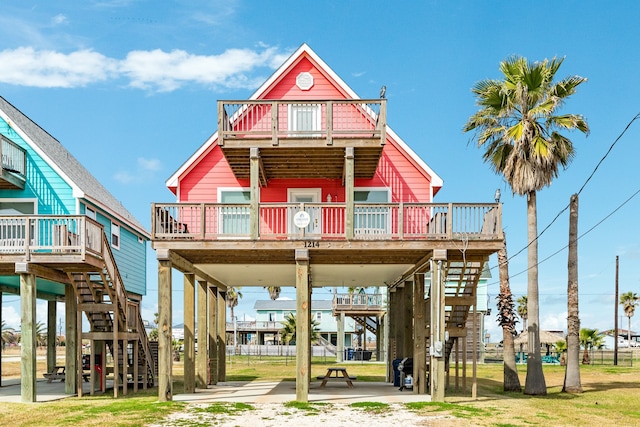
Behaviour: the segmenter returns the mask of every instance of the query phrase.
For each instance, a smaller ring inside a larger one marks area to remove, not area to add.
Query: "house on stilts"
[[[309,328],[313,289],[321,287],[377,287],[387,293],[387,309],[367,315],[379,316],[390,378],[392,359],[414,357],[415,393],[430,393],[435,401],[444,399],[445,375],[451,351],[466,334],[466,322],[476,305],[476,286],[490,255],[498,251],[503,241],[500,203],[437,203],[432,200],[444,182],[387,124],[387,99],[362,99],[307,45],[303,43],[249,99],[217,101],[217,131],[168,179],[167,186],[176,196],[176,203],[153,203],[151,241],[157,255],[159,278],[159,400],[172,399],[171,319],[172,315],[172,268],[184,272],[185,336],[184,385],[186,394],[225,379],[225,293],[230,286],[291,286],[296,288],[296,313],[298,320],[296,338],[296,400],[307,401],[311,382]],[[342,298],[340,310],[352,303]],[[194,350],[196,337],[199,344],[197,356]],[[193,336],[197,317],[197,337]]]
[[[139,385],[144,388],[155,385],[157,366],[140,314],[141,299],[146,293],[146,255],[150,234],[65,148],[62,144],[5,99],[0,96],[0,290],[2,294],[18,294],[20,298],[21,324],[21,398],[24,403],[37,401],[36,376],[36,299],[47,300],[47,374],[65,382],[65,393],[81,395],[85,393],[106,392],[107,379],[116,396],[131,387],[136,391]],[[65,362],[59,366],[56,358],[57,318],[64,318]],[[56,313],[58,302],[64,302],[65,313]],[[89,344],[83,352],[83,343]]]

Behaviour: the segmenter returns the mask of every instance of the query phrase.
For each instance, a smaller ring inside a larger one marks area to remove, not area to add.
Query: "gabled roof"
[[[111,214],[117,219],[148,239],[150,235],[141,223],[70,153],[66,149],[62,144],[0,95],[0,115],[22,138],[28,144],[60,175],[62,179],[70,185],[73,190],[74,197],[85,199]]]
[[[266,93],[282,79],[292,67],[305,57],[315,64],[317,68],[333,81],[338,89],[344,93],[345,98],[361,99],[305,42],[303,43],[251,96],[251,100],[263,99]],[[387,125],[387,134],[407,156],[422,173],[431,178],[431,186],[434,195],[443,186],[443,180]],[[218,138],[218,131],[209,137],[201,147],[168,178],[165,185],[176,194],[179,178],[194,165],[200,157],[214,145]]]
[[[278,300],[257,300],[254,305],[254,310],[258,311],[259,310],[263,311],[266,310],[279,310],[296,311],[296,300]],[[311,300],[311,310],[332,310],[332,300]]]

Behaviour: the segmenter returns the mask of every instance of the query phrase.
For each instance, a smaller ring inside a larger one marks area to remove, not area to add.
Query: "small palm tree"
[[[626,316],[628,317],[628,341],[629,347],[631,344],[631,317],[633,317],[635,311],[635,307],[638,306],[638,302],[639,298],[637,294],[633,292],[629,291],[621,295],[619,303],[622,305]]]
[[[558,114],[564,103],[586,79],[578,76],[570,76],[554,83],[555,76],[564,59],[555,59],[532,63],[525,58],[515,56],[501,62],[500,67],[504,80],[489,79],[478,82],[473,88],[479,110],[469,118],[463,129],[465,132],[474,130],[478,145],[486,150],[482,157],[498,175],[502,175],[514,193],[527,198],[528,240],[528,318],[530,325],[525,393],[531,395],[543,395],[547,394],[540,352],[537,222],[537,192],[551,184],[558,174],[560,167],[566,168],[576,154],[572,141],[559,132],[576,129],[586,134],[590,131],[586,121],[580,114]]]
[[[12,328],[8,327],[5,321],[2,321],[1,326],[1,337],[2,349],[3,349],[9,344],[16,342],[17,338],[15,332],[16,331]]]
[[[289,345],[290,342],[295,341],[296,335],[296,327],[297,317],[292,313],[290,313],[285,316],[285,320],[282,322],[283,326],[280,331],[280,335],[285,343],[285,345]],[[319,323],[315,319],[311,319],[311,342],[314,343],[319,340]]]
[[[596,329],[582,328],[580,331],[580,343],[584,350],[582,362],[584,364],[590,364],[589,350],[596,348],[602,348],[604,344],[604,334],[600,332]]]
[[[524,295],[517,299],[516,301],[518,304],[517,308],[517,312],[520,318],[522,319],[523,323],[523,327],[522,332],[523,332],[528,329],[527,328],[527,323],[528,313],[527,309],[528,299],[526,295]]]

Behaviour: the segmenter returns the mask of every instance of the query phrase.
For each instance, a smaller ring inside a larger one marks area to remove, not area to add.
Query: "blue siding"
[[[15,143],[25,149],[27,154],[26,175],[26,184],[24,190],[0,190],[0,198],[33,199],[38,199],[38,214],[45,215],[67,215],[76,213],[76,205],[71,186],[67,183],[0,117],[0,132]]]
[[[123,223],[117,221],[113,221],[120,225],[120,245],[118,250],[112,246],[112,250],[119,270],[127,291],[141,295],[146,295],[146,251],[148,243],[144,238],[140,241],[140,235],[133,232]],[[109,242],[111,242],[111,230],[112,218],[95,206],[89,205],[92,210],[96,211],[96,220],[103,225]],[[81,214],[86,214],[86,209],[85,204],[81,204]]]

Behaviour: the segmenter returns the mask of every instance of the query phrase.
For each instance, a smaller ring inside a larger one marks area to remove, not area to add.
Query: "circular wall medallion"
[[[308,72],[301,72],[296,78],[296,85],[302,90],[308,90],[313,86],[314,82],[313,76]]]
[[[311,219],[309,214],[305,211],[298,211],[294,216],[294,224],[299,228],[306,228],[309,224]]]

